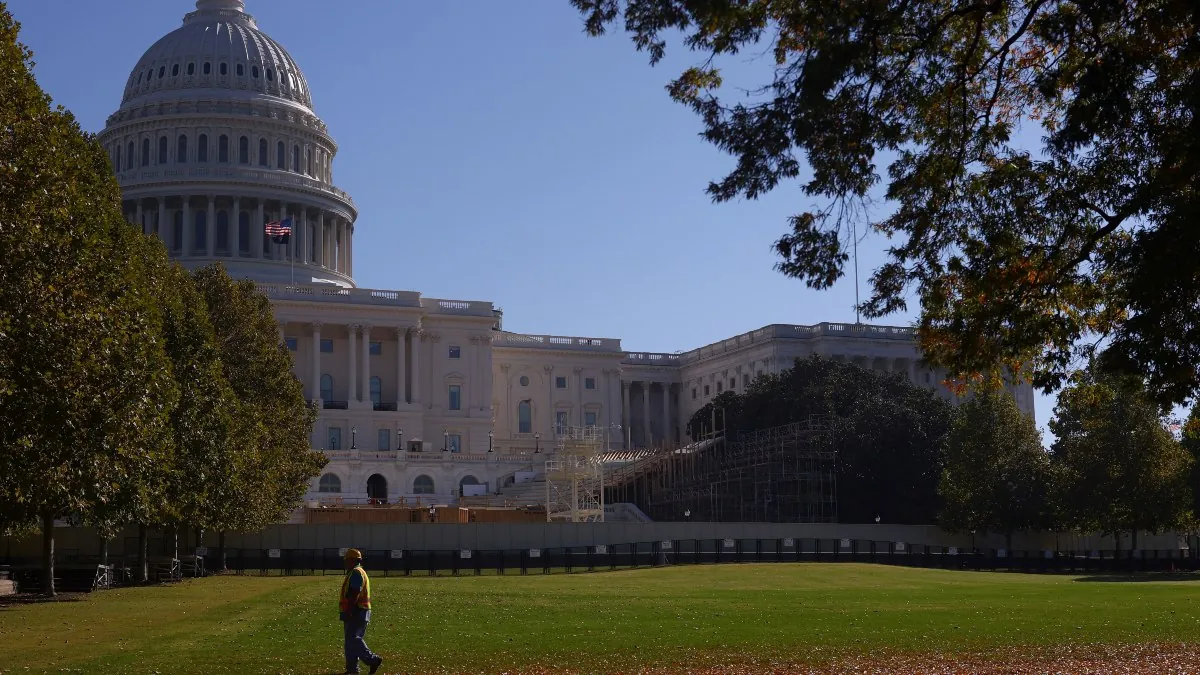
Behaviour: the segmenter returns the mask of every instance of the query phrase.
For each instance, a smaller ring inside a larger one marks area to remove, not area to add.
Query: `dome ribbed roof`
[[[311,111],[312,103],[306,79],[297,64],[282,46],[259,29],[252,16],[245,13],[243,0],[198,0],[196,11],[185,16],[183,26],[163,37],[147,50],[131,73],[122,101],[122,106],[185,98],[209,92],[222,98],[275,98],[301,105]]]

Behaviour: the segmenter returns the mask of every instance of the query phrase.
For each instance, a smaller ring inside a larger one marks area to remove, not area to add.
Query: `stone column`
[[[362,392],[360,400],[369,404],[371,403],[370,392],[370,379],[371,375],[370,362],[370,333],[372,326],[365,324],[362,327]]]
[[[345,272],[348,276],[352,276],[353,260],[353,231],[354,227],[353,222],[347,220],[346,239],[346,263]]]
[[[644,441],[647,447],[652,446],[653,440],[652,432],[650,422],[650,395],[652,382],[648,381],[643,381],[643,411],[644,415],[643,419],[644,437]]]
[[[584,381],[582,368],[575,368],[574,370],[576,389],[576,414],[578,426],[583,427],[585,422],[583,407],[583,388]]]
[[[302,264],[307,264],[309,247],[308,242],[310,235],[307,219],[307,207],[302,207],[300,211],[296,225],[300,233],[298,240],[299,255],[297,260]]]
[[[420,329],[416,329],[411,334],[411,348],[410,352],[411,362],[411,386],[410,397],[411,401],[414,405],[419,404],[421,391],[420,388],[420,361],[421,345],[424,335],[424,331]]]
[[[143,234],[147,233],[144,218],[142,199],[138,198],[135,203],[135,222]]]
[[[158,210],[157,235],[161,241],[166,241],[165,236],[166,238],[166,197],[161,197],[157,199],[158,205]]]
[[[313,263],[319,267],[323,267],[324,263],[323,259],[324,249],[324,212],[319,210],[318,214],[316,227],[317,229],[313,240],[315,247]]]
[[[622,411],[622,419],[621,424],[625,448],[630,450],[631,446],[631,390],[629,382],[621,381]]]
[[[216,207],[215,203],[216,199],[215,195],[210,194],[208,197],[206,232],[207,256],[211,258],[215,256],[215,245],[217,228],[216,219]]]
[[[181,235],[183,239],[180,245],[180,249],[181,255],[187,256],[191,253],[193,246],[194,236],[189,236],[195,226],[192,220],[190,206],[190,195],[183,195],[182,214],[183,212],[182,220]]]
[[[339,272],[344,272],[345,238],[345,225],[344,220],[339,217],[337,220],[336,235],[336,259],[334,265],[334,269]]]
[[[348,352],[349,387],[348,402],[352,402],[360,400],[358,396],[358,391],[356,378],[357,374],[356,342],[359,325],[349,325]]]
[[[395,330],[397,337],[397,344],[396,361],[397,365],[396,374],[396,400],[398,408],[406,403],[405,380],[405,364],[406,352],[405,345],[407,329],[403,327],[397,327]]]
[[[320,380],[322,375],[321,366],[321,328],[322,324],[314,321],[311,325],[313,339],[312,342],[312,373],[311,380],[313,383],[311,390],[310,400],[316,400],[321,398]]]
[[[257,218],[250,229],[251,247],[254,259],[264,259],[265,201],[259,197],[257,207]]]
[[[670,422],[670,391],[671,385],[668,383],[663,383],[663,422],[662,426],[664,439],[664,445],[669,445],[673,439],[673,435],[672,431],[673,427]]]

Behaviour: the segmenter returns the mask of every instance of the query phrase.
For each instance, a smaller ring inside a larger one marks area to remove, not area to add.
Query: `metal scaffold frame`
[[[762,522],[837,522],[836,452],[830,449],[827,421],[817,415],[806,421],[741,434],[734,441],[718,433],[681,449],[656,452],[611,472],[608,500],[633,502],[655,521]]]
[[[606,446],[605,431],[602,427],[563,427],[558,434],[558,446],[553,456],[546,458],[545,467],[547,493],[546,508],[547,522],[604,522],[604,491],[603,468],[600,458]]]

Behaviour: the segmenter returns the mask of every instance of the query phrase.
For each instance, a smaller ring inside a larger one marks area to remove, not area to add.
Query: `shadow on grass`
[[[19,606],[49,603],[64,602],[79,602],[84,600],[88,594],[84,593],[60,593],[53,597],[48,597],[40,594],[28,593],[0,597],[0,611],[14,608]]]
[[[1200,582],[1200,574],[1189,572],[1159,573],[1147,572],[1145,573],[1115,574],[1099,574],[1082,576],[1073,580],[1077,582],[1100,582],[1119,583],[1142,582],[1162,582],[1179,581]]]

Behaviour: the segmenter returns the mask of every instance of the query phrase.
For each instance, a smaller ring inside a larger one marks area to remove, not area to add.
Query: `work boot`
[[[382,657],[378,657],[375,663],[371,666],[369,671],[369,675],[374,675],[378,671],[381,666],[383,662]]]

